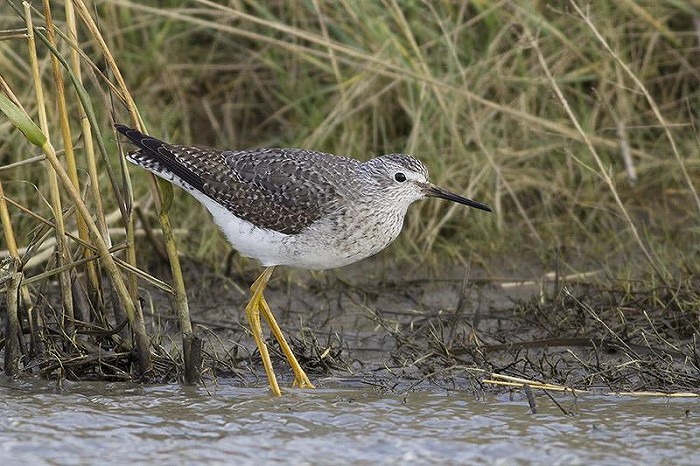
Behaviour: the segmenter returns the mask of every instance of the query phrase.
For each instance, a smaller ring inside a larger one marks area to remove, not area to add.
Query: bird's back
[[[225,151],[169,144],[126,127],[117,128],[140,148],[127,156],[130,161],[190,191],[196,191],[208,197],[238,217],[259,227],[290,235],[297,234],[324,216],[337,209],[347,188],[348,180],[352,180],[354,172],[361,162],[350,158],[302,149],[256,149],[233,151]]]

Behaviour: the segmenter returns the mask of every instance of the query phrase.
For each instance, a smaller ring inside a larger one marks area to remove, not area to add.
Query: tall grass
[[[492,4],[488,5],[376,2],[252,2],[226,6],[202,0],[169,10],[121,0],[109,2],[109,9],[123,15],[112,40],[115,52],[129,75],[146,121],[160,136],[184,142],[223,147],[303,146],[366,158],[381,152],[401,151],[416,154],[428,164],[436,181],[498,206],[495,217],[480,216],[437,202],[424,203],[409,217],[407,233],[393,253],[414,258],[436,248],[468,261],[474,252],[481,260],[514,244],[537,253],[555,246],[580,257],[591,253],[580,245],[602,245],[596,256],[607,249],[637,256],[641,250],[628,247],[632,223],[662,241],[693,241],[691,232],[673,226],[687,205],[695,203],[692,176],[697,174],[694,116],[697,35],[693,29],[693,11],[671,2],[619,11],[616,3],[599,2],[583,17],[571,6]],[[195,253],[211,257],[224,245],[213,227],[206,226],[205,241],[193,244]],[[547,79],[538,51],[580,126],[579,132]],[[586,21],[605,31],[609,52]],[[614,193],[630,213],[629,220],[623,216]],[[597,151],[601,164],[597,164],[586,141]],[[188,224],[205,223],[184,214]],[[535,36],[537,47],[533,47],[526,30]],[[604,176],[608,174],[615,185],[605,185]],[[651,223],[644,214],[652,209],[654,213]],[[653,102],[644,96],[643,88],[653,95]],[[674,157],[673,143],[681,148]]]
[[[426,162],[436,183],[495,206],[495,216],[480,215],[447,203],[423,202],[411,210],[402,239],[387,254],[413,261],[445,256],[497,270],[496,260],[521,256],[549,261],[555,257],[574,269],[600,263],[621,268],[629,263],[665,282],[677,273],[697,273],[700,164],[697,133],[699,10],[684,2],[512,2],[325,1],[217,2],[206,0],[151,2],[103,0],[89,7],[76,0],[77,21],[62,2],[52,1],[55,51],[40,42],[34,74],[44,87],[47,116],[44,135],[63,135],[62,166],[85,202],[107,247],[127,239],[126,265],[121,265],[132,301],[136,295],[137,251],[153,251],[133,235],[153,236],[145,214],[142,231],[134,232],[133,204],[147,211],[157,193],[145,173],[126,174],[110,129],[112,121],[143,123],[153,135],[177,142],[219,147],[300,146],[366,159],[382,152],[409,152]],[[65,185],[57,199],[51,171],[37,170],[38,153],[8,121],[0,117],[0,181],[7,199],[6,254],[20,260],[25,279],[49,269],[75,281],[73,267],[45,261],[42,251],[63,250],[69,264],[86,258],[85,285],[94,303],[105,289],[96,262],[87,223]],[[27,77],[33,74],[27,47],[28,34],[19,3],[8,1],[0,20],[0,77],[32,120],[39,123],[42,105]],[[190,232],[178,239],[180,251],[214,262],[228,246],[196,202],[180,194],[171,211],[174,226]],[[78,239],[58,233],[56,246],[45,246],[41,217],[59,231],[63,216]],[[168,249],[178,290],[177,256],[171,241]],[[52,30],[41,11],[32,12],[36,25]],[[66,311],[70,308],[70,280],[63,280]],[[169,222],[162,209],[156,209],[167,238]],[[69,78],[64,87],[52,65]],[[13,252],[9,236],[16,238],[19,252]],[[65,109],[58,90],[66,87]],[[65,216],[55,214],[61,201]]]

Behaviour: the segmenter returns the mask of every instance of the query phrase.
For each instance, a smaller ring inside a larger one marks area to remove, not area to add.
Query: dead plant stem
[[[50,197],[56,228],[57,263],[60,268],[72,259],[66,242],[65,227],[59,186],[55,168],[50,164],[46,164],[47,177],[49,181]],[[45,100],[38,63],[30,3],[23,3],[28,36],[28,51],[36,95],[37,105],[41,129],[45,136],[49,138],[49,131]],[[70,270],[66,270],[59,275],[63,309],[63,313],[66,317],[64,324],[66,333],[72,338],[74,334],[74,314]]]

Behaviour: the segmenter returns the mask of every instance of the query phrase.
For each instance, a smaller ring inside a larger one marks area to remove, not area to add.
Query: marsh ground
[[[498,272],[456,265],[432,267],[397,263],[383,255],[339,270],[314,273],[278,268],[265,294],[301,362],[312,378],[333,377],[360,379],[388,392],[441,387],[477,393],[501,388],[483,381],[506,375],[600,393],[644,391],[692,392],[700,381],[700,366],[693,336],[699,327],[695,314],[678,311],[697,302],[697,283],[677,284],[676,288],[641,288],[639,283],[619,280],[614,287],[601,269],[570,276],[552,274],[532,263],[511,261]],[[186,260],[185,271],[191,306],[192,320],[205,342],[205,378],[238,375],[241,385],[265,385],[266,381],[243,311],[248,298],[247,285],[259,270],[251,262],[229,271]],[[178,344],[177,318],[162,292],[144,287],[141,294],[154,310],[144,307],[154,335],[159,335],[166,347],[168,337]],[[291,383],[291,373],[274,339],[269,337],[275,366],[286,383]]]

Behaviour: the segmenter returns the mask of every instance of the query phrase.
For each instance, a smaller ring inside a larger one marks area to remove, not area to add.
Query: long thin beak
[[[427,184],[423,187],[426,195],[428,196],[440,198],[459,203],[471,207],[490,212],[492,212],[492,209],[486,205],[461,196],[431,184]]]

